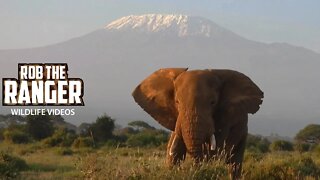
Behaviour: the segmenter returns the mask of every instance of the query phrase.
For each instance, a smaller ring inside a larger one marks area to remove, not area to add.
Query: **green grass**
[[[194,166],[192,161],[188,157],[181,166],[170,168],[165,165],[165,145],[155,148],[126,148],[128,147],[115,148],[106,146],[98,149],[86,148],[75,148],[67,149],[68,153],[72,149],[72,154],[67,153],[67,155],[64,153],[66,149],[44,147],[39,143],[19,145],[0,143],[0,151],[7,151],[20,158],[26,161],[28,168],[22,171],[19,178],[24,179],[81,179],[85,178],[92,179],[186,179],[228,179],[229,167],[221,161],[205,162],[198,166]],[[273,152],[264,154],[256,153],[246,153],[243,168],[244,179],[303,179],[320,179],[320,155],[313,153],[283,152]]]

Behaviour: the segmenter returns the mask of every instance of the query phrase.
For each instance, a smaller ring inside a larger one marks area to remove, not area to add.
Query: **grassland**
[[[22,159],[26,162],[28,167],[20,172],[21,175],[14,177],[20,179],[228,179],[228,166],[221,161],[205,162],[198,166],[194,166],[191,160],[187,159],[180,167],[168,168],[165,164],[165,145],[151,148],[141,148],[113,147],[103,146],[97,149],[87,148],[67,148],[55,147],[51,148],[43,147],[40,143],[36,143],[21,145],[17,145],[6,143],[0,143],[0,151],[5,152]],[[305,153],[291,152],[253,153],[246,152],[243,171],[243,179],[320,179],[320,154],[309,152]]]

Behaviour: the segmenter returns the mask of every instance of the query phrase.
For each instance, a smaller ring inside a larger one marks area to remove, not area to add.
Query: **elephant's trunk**
[[[188,153],[196,160],[202,160],[205,154],[207,154],[209,150],[214,150],[216,147],[216,142],[213,132],[214,134],[214,122],[211,116],[210,115],[206,116],[205,116],[203,112],[202,114],[197,113],[193,113],[190,115],[187,114],[184,118],[182,122],[182,129],[181,127],[183,139],[185,143],[187,150]]]

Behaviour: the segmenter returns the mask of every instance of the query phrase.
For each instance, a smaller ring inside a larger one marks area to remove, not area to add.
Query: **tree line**
[[[25,116],[25,123],[13,123],[6,127],[0,129],[0,141],[17,144],[23,144],[36,142],[40,142],[49,147],[73,147],[77,148],[88,147],[99,147],[104,145],[111,146],[126,146],[130,147],[145,146],[158,146],[167,142],[168,137],[168,133],[167,131],[155,128],[143,121],[133,121],[129,123],[127,127],[122,128],[120,127],[116,127],[115,121],[116,120],[105,114],[96,118],[96,121],[92,123],[84,123],[79,126],[79,132],[63,126],[59,126],[55,125],[54,121],[64,121],[64,119],[60,116],[41,115],[33,116]]]
[[[77,148],[88,147],[113,146],[143,147],[150,146],[157,146],[165,144],[167,143],[169,132],[154,127],[143,121],[133,121],[128,123],[127,127],[117,127],[115,120],[106,114],[100,116],[92,123],[84,123],[79,126],[79,132],[75,132],[75,131],[62,126],[56,126],[53,121],[58,121],[62,122],[65,120],[60,116],[41,115],[35,116],[25,116],[25,123],[14,123],[5,128],[0,128],[0,140],[5,142],[19,144],[36,142],[40,142],[49,147],[72,147]],[[320,125],[314,124],[310,124],[298,132],[295,137],[293,142],[282,140],[276,140],[272,142],[263,136],[249,134],[247,138],[246,149],[250,152],[264,153],[272,151],[293,151],[295,150],[300,152],[315,151],[320,153]]]

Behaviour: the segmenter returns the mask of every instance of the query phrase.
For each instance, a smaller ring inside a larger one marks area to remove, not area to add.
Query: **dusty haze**
[[[192,69],[233,69],[244,73],[250,77],[265,93],[264,103],[258,113],[249,117],[249,132],[256,134],[268,135],[273,132],[283,136],[294,136],[298,130],[311,123],[319,123],[320,95],[320,70],[320,54],[304,48],[281,43],[265,44],[246,39],[204,18],[179,15],[156,15],[131,16],[125,17],[113,22],[101,29],[80,37],[49,46],[29,49],[11,50],[0,50],[0,59],[1,63],[0,72],[1,77],[17,77],[17,62],[65,62],[69,64],[69,77],[81,77],[85,83],[85,107],[76,108],[77,115],[72,117],[65,117],[67,121],[78,125],[82,122],[91,122],[104,112],[117,119],[117,123],[124,125],[129,121],[140,119],[145,120],[154,125],[158,124],[136,104],[131,96],[131,92],[140,81],[157,69],[165,67],[188,67]],[[10,108],[2,107],[0,113],[9,113]]]

